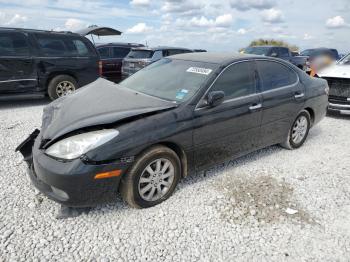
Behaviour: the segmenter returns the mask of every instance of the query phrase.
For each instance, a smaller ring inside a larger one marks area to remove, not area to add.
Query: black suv
[[[0,100],[6,100],[13,97],[20,98],[29,98],[49,96],[52,100],[69,94],[78,88],[96,80],[99,76],[98,66],[99,56],[93,44],[86,38],[70,32],[59,32],[12,28],[0,28]]]
[[[96,47],[100,55],[101,60],[100,63],[100,74],[105,78],[111,81],[118,82],[122,79],[121,69],[123,60],[128,54],[132,48],[141,47],[145,45],[133,43],[109,43],[107,44],[97,44]]]

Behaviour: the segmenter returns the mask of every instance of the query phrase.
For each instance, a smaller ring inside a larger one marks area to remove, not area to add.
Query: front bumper
[[[331,112],[338,113],[344,115],[350,115],[350,98],[340,97],[331,97],[329,98],[329,102],[328,111]]]
[[[91,164],[87,163],[81,158],[70,161],[60,161],[46,155],[42,149],[39,149],[40,140],[40,133],[35,139],[33,134],[23,143],[16,149],[23,154],[24,158],[28,165],[28,174],[33,185],[40,191],[52,200],[69,207],[88,207],[95,206],[100,203],[110,202],[115,200],[121,178],[121,176],[102,179],[94,179],[96,174],[115,170],[122,170],[123,175],[131,163],[118,162],[105,164]],[[32,144],[32,151],[29,153],[22,148],[28,149]]]

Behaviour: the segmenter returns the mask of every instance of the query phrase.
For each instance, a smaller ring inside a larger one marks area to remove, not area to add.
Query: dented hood
[[[132,89],[123,88],[118,85],[101,78],[94,82],[80,89],[72,95],[60,98],[50,104],[44,108],[41,134],[43,139],[53,140],[72,131],[86,127],[113,123],[131,117],[172,108],[176,107],[176,104],[130,90]]]

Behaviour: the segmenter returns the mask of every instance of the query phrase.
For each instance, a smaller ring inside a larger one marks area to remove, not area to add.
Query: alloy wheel
[[[152,162],[148,165],[146,167],[143,171],[140,177],[138,185],[138,191],[141,198],[147,201],[156,201],[162,198],[169,190],[173,184],[175,176],[175,170],[173,165],[171,161],[167,159],[163,158],[159,158]]]
[[[68,95],[74,92],[75,90],[75,86],[69,81],[62,81],[58,83],[56,87],[56,93],[58,97],[60,97]]]
[[[292,139],[295,144],[299,144],[304,139],[308,129],[308,122],[307,118],[303,115],[302,115],[298,117],[298,118],[295,122],[292,129]]]

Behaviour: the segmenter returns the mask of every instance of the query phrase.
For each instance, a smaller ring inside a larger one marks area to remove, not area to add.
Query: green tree
[[[250,48],[252,46],[261,46],[265,45],[278,46],[288,47],[291,51],[298,51],[299,49],[299,47],[295,45],[292,45],[286,42],[281,40],[269,39],[256,39],[258,40],[254,40],[249,44]]]

